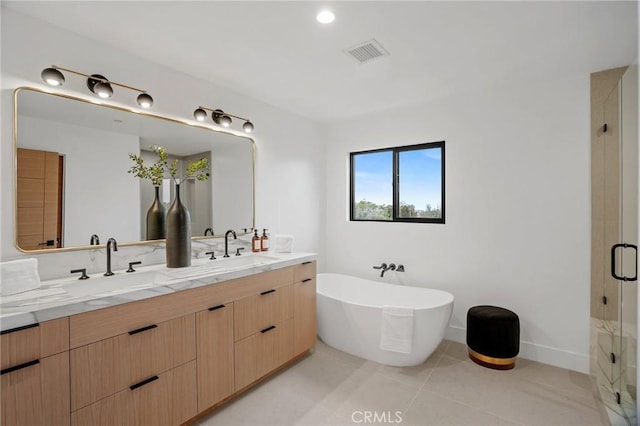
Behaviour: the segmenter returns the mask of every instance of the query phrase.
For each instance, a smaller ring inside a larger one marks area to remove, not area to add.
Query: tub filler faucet
[[[388,264],[384,263],[383,263],[379,266],[374,266],[373,269],[380,269],[381,271],[380,277],[383,277],[385,272],[389,270],[400,272],[405,272],[404,267],[403,265],[399,265],[397,266],[393,263]]]

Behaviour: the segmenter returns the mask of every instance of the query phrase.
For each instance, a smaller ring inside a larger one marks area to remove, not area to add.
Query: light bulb
[[[61,86],[65,81],[64,75],[58,70],[54,68],[47,68],[42,71],[41,76],[44,81],[48,84],[52,86]]]
[[[143,108],[150,108],[153,104],[153,98],[149,95],[146,93],[142,93],[137,97],[137,101],[139,105]]]
[[[204,121],[207,115],[205,110],[201,108],[197,108],[194,112],[194,118],[198,121]]]
[[[232,121],[232,120],[229,116],[225,115],[222,115],[220,118],[220,124],[224,127],[228,127],[231,125]]]
[[[243,130],[247,133],[251,133],[253,132],[254,126],[250,121],[246,121],[243,125]]]
[[[94,91],[99,97],[104,99],[109,98],[113,95],[113,91],[111,85],[107,83],[102,82],[98,82],[94,87]]]

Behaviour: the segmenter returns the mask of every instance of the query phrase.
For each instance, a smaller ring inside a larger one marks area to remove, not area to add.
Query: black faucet
[[[372,268],[377,269],[381,269],[381,273],[380,276],[383,277],[385,272],[389,270],[396,270],[396,266],[394,263],[390,263],[388,266],[386,263],[383,263],[379,266],[375,266]],[[404,272],[404,266],[402,269],[402,272]]]
[[[107,270],[104,276],[110,276],[114,275],[114,274],[111,269],[111,247],[112,249],[112,246],[114,251],[118,251],[117,242],[114,238],[109,238],[106,246],[107,254]]]
[[[92,234],[90,238],[90,245],[99,245],[100,243],[99,238],[97,234]]]
[[[209,232],[212,235],[210,236],[214,236],[214,232],[212,228],[210,227],[208,228],[206,228],[204,232],[204,236],[207,236]]]
[[[228,249],[228,238],[229,234],[233,234],[234,239],[238,239],[237,238],[236,232],[230,229],[225,234],[225,253],[223,257],[227,258],[228,256],[229,258]]]

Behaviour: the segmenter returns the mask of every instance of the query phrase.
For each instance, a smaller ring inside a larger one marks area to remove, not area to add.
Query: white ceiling
[[[524,84],[562,75],[573,76],[624,65],[637,58],[637,2],[619,2],[467,2],[397,1],[271,2],[167,1],[113,2],[79,1],[3,2],[3,6],[43,20],[157,63],[215,83],[321,122],[339,120],[429,102],[458,91],[512,82]],[[361,65],[342,50],[375,37],[391,55]],[[326,5],[337,14],[335,23],[321,26],[314,15]]]

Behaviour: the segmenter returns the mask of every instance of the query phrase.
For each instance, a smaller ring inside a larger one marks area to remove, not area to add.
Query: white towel
[[[38,263],[36,258],[29,258],[5,262],[0,263],[0,295],[5,296],[24,292],[35,289],[40,288],[40,278],[38,272]]]
[[[288,253],[292,252],[293,246],[293,235],[275,235],[273,243],[273,251],[279,253]]]
[[[380,348],[384,350],[402,353],[411,353],[412,347],[414,316],[414,312],[413,308],[387,306],[383,306],[382,311],[382,321],[380,341]]]

